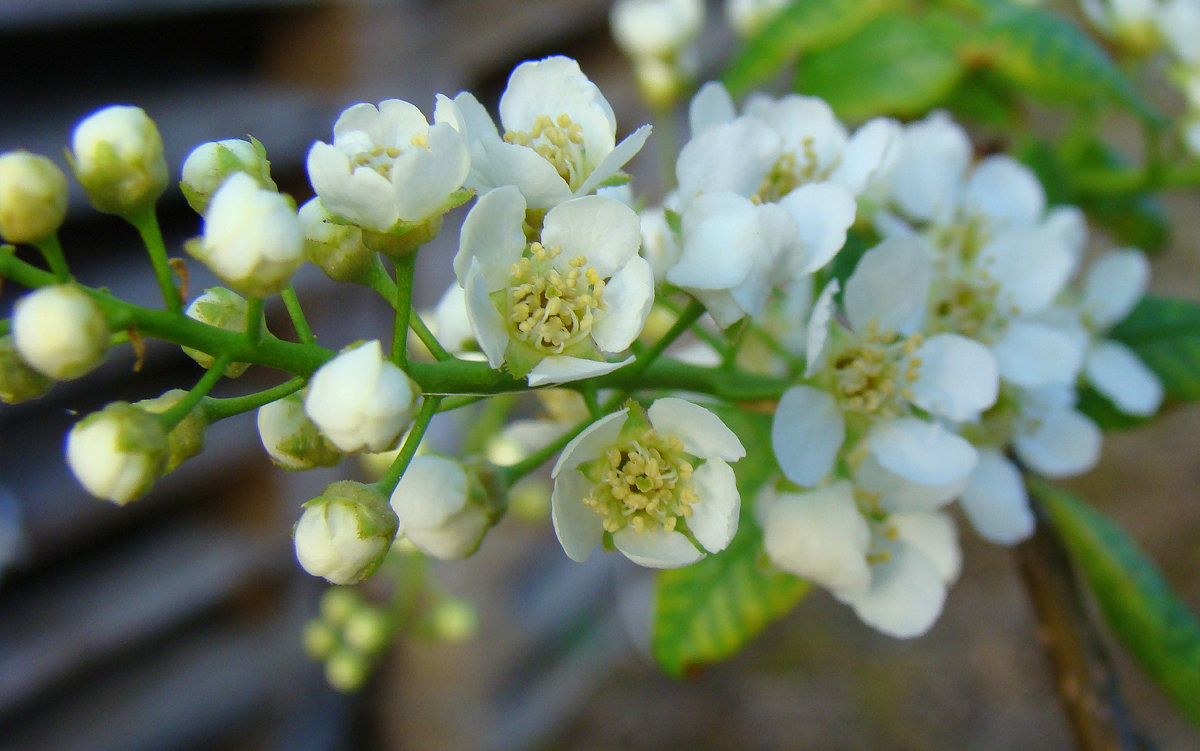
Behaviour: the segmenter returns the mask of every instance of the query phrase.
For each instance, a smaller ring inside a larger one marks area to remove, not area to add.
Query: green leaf
[[[1069,493],[1044,481],[1030,478],[1030,489],[1042,502],[1049,516],[1089,583],[1107,623],[1123,645],[1138,661],[1151,678],[1193,724],[1200,726],[1200,623],[1162,577],[1152,562],[1116,524]]]
[[[1162,119],[1136,93],[1130,81],[1104,50],[1076,25],[1065,17],[1044,8],[1010,3],[991,7],[978,37],[979,54],[995,70],[1026,91],[1053,101],[1093,102],[1098,99],[1107,99],[1124,105],[1144,119],[1158,123]]]
[[[1079,397],[1076,408],[1091,419],[1103,430],[1121,430],[1133,428],[1145,424],[1150,418],[1130,415],[1120,411],[1109,399],[1090,386],[1085,386],[1079,389]]]
[[[787,6],[736,54],[721,79],[736,98],[777,75],[802,52],[842,40],[859,30],[891,3],[891,0],[795,0]]]
[[[1188,401],[1200,399],[1200,303],[1192,301],[1146,296],[1124,321],[1110,332],[1111,338],[1128,345],[1162,381],[1167,397]]]
[[[666,673],[679,677],[691,668],[730,657],[770,623],[790,611],[809,589],[810,584],[791,575],[764,569],[760,564],[762,553],[761,533],[751,518],[749,506],[754,494],[776,471],[769,447],[770,416],[731,408],[713,408],[749,449],[746,457],[733,465],[742,497],[742,513],[738,532],[727,549],[686,568],[661,572],[658,577],[656,612],[652,636],[652,652]]]
[[[994,72],[984,69],[969,71],[946,101],[946,106],[957,119],[1003,131],[1011,132],[1019,126],[1021,114],[1013,88]]]
[[[799,90],[825,99],[842,118],[860,120],[883,114],[914,116],[922,114],[949,96],[965,71],[956,52],[963,30],[948,14],[930,12],[917,17],[896,11],[879,16],[853,36],[837,45],[808,54],[802,62],[798,78]]]

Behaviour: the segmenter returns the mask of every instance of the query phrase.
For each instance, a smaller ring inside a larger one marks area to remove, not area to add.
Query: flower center
[[[511,266],[511,279],[508,291],[509,303],[509,321],[515,337],[548,354],[560,354],[567,348],[589,337],[597,312],[607,309],[603,297],[605,282],[594,268],[587,266],[587,258],[580,254],[569,261],[570,270],[563,273],[551,263],[562,251],[557,247],[547,249],[539,242],[533,242],[525,256]]]
[[[598,480],[583,501],[604,518],[604,529],[612,534],[628,526],[638,531],[674,530],[679,519],[690,517],[698,497],[690,482],[694,469],[683,453],[683,442],[677,437],[664,438],[651,428],[637,440],[610,448],[599,461]],[[590,477],[596,477],[594,470]]]
[[[375,145],[371,149],[357,152],[350,158],[354,169],[364,167],[371,169],[386,178],[390,179],[392,168],[396,159],[403,153],[402,149],[396,146]],[[429,148],[425,134],[417,134],[411,138],[411,144],[418,147]]]
[[[799,160],[794,151],[785,152],[779,158],[765,177],[751,200],[757,204],[777,202],[800,185],[824,179],[830,170],[818,174],[818,159],[814,146],[813,137],[805,137],[801,143],[801,155]]]
[[[565,112],[554,119],[545,114],[537,116],[530,131],[505,131],[504,140],[510,143],[531,148],[553,165],[560,176],[574,190],[586,177],[584,170],[584,154],[585,150],[582,125],[574,122]]]
[[[986,272],[982,272],[979,280],[947,279],[934,290],[931,296],[929,331],[934,332],[947,332],[960,334],[989,344],[1001,321],[996,320],[999,285],[990,279]]]
[[[909,385],[919,378],[920,359],[912,356],[924,341],[920,334],[903,337],[892,331],[879,332],[876,323],[872,322],[862,334],[830,360],[835,386],[834,394],[843,410],[881,417],[895,417],[901,413],[904,401],[911,401],[913,395]]]

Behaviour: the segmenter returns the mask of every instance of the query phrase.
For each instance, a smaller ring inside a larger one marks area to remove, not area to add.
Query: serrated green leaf
[[[1193,724],[1200,726],[1200,623],[1162,577],[1152,562],[1116,524],[1069,493],[1044,481],[1030,478],[1030,490],[1040,499],[1050,518],[1088,581],[1108,625],[1126,649],[1138,660],[1145,671]]]
[[[652,652],[666,673],[679,677],[691,668],[730,657],[770,623],[790,611],[809,589],[810,584],[791,575],[764,569],[760,564],[762,552],[761,533],[748,514],[750,498],[776,471],[769,447],[770,416],[731,408],[713,408],[747,446],[747,456],[733,465],[743,501],[738,533],[726,549],[686,568],[661,572],[658,577],[655,619],[652,636]]]
[[[864,26],[890,4],[893,0],[795,0],[786,7],[735,55],[722,76],[722,80],[733,95],[737,97],[778,74],[802,52],[835,43],[846,38]]]
[[[1073,22],[1053,11],[1043,8],[1013,3],[993,6],[986,17],[978,38],[981,55],[992,68],[1029,93],[1055,100],[1089,103],[1098,99],[1107,99],[1124,105],[1146,120],[1160,121],[1161,117],[1137,95],[1130,81],[1104,50]]]
[[[931,13],[915,16],[899,12],[889,12],[879,16],[851,37],[836,45],[807,55],[802,62],[798,77],[799,91],[824,98],[840,117],[850,120],[860,120],[883,114],[914,116],[922,114],[948,97],[966,70],[956,52],[962,29],[948,14]]]
[[[1188,401],[1200,399],[1200,303],[1184,300],[1146,296],[1124,321],[1110,332],[1110,337],[1129,346],[1162,381],[1166,395],[1171,398]]]

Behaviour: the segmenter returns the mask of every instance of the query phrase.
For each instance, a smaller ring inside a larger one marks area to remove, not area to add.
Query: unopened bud
[[[376,339],[343,352],[322,366],[313,376],[305,402],[305,412],[335,446],[346,452],[387,450],[393,447],[412,419],[420,389],[398,366],[383,358],[381,346]]]
[[[367,659],[352,650],[338,649],[326,659],[325,672],[327,681],[335,690],[345,693],[349,693],[360,689],[369,676],[369,664]]]
[[[81,484],[93,495],[123,505],[145,494],[154,482],[165,470],[169,455],[169,446],[167,433],[158,418],[144,410],[124,402],[114,402],[80,421],[71,429],[67,442],[67,460],[72,471]]]
[[[94,113],[78,124],[73,135],[70,159],[77,178],[84,188],[93,206],[103,212],[126,216],[152,206],[165,189],[168,182],[167,166],[163,154],[163,144],[156,125],[141,108],[130,106],[109,106]]]
[[[197,405],[168,432],[168,444],[169,452],[165,473],[171,472],[186,460],[200,454],[205,446],[205,437],[209,423],[201,406]],[[133,405],[152,414],[162,414],[180,402],[189,393],[181,389],[173,389],[158,397],[137,402]]]
[[[414,458],[394,490],[389,501],[399,520],[399,531],[425,553],[444,559],[462,559],[475,552],[487,531],[499,517],[506,501],[496,482],[494,468],[478,460],[472,466],[440,456],[426,455]]]
[[[0,154],[0,237],[11,243],[35,243],[53,235],[63,223],[67,208],[67,180],[63,171],[48,158],[22,150]]]
[[[13,404],[38,398],[48,392],[53,385],[54,381],[29,366],[17,353],[11,335],[0,336],[0,401]]]
[[[274,191],[277,187],[270,177],[270,166],[265,150],[257,140],[228,139],[220,141],[204,143],[194,149],[183,163],[180,188],[190,206],[199,214],[203,215],[213,194],[230,175],[236,172],[244,172],[255,178],[263,188]]]
[[[322,495],[305,504],[305,509],[294,531],[294,541],[297,558],[304,569],[314,576],[321,576],[334,584],[350,584],[370,576],[380,565],[394,539],[397,523],[395,515],[375,487],[351,481],[341,481],[329,485]]]
[[[335,222],[333,215],[314,197],[300,208],[299,218],[304,234],[304,254],[307,260],[320,268],[332,279],[340,282],[365,283],[376,262],[376,254],[363,243],[362,230],[358,226]]]
[[[305,626],[302,633],[303,648],[306,654],[314,660],[324,660],[329,657],[338,644],[338,634],[334,627],[320,618],[309,621]]]
[[[344,643],[365,655],[373,655],[382,651],[389,644],[393,631],[387,616],[375,607],[362,607],[351,614],[343,628]]]
[[[478,615],[475,607],[468,601],[452,598],[447,598],[438,602],[429,614],[429,627],[434,637],[444,641],[458,643],[470,638],[478,631]]]
[[[334,466],[343,458],[343,454],[324,436],[304,411],[303,397],[299,394],[293,394],[259,408],[257,415],[257,426],[263,446],[274,462],[284,469],[293,470],[306,470],[321,466]]]
[[[190,304],[185,312],[188,317],[206,324],[229,331],[242,332],[247,331],[248,303],[244,298],[231,290],[221,287],[215,287],[207,290]],[[183,352],[205,369],[212,367],[216,361],[215,356],[187,347],[182,347]],[[236,378],[243,374],[249,367],[248,363],[232,362],[224,370],[225,377]]]
[[[12,336],[17,350],[23,360],[44,375],[59,380],[68,380],[84,375],[101,362],[108,348],[110,333],[107,321],[101,309],[88,294],[71,285],[58,285],[39,288],[17,300],[14,309]]]

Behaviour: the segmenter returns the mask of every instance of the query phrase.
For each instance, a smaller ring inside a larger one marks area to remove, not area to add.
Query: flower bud
[[[53,381],[32,368],[21,359],[14,346],[13,338],[9,335],[0,336],[0,402],[14,404],[38,398],[48,392],[53,385]]]
[[[46,157],[21,150],[0,154],[0,237],[11,243],[36,243],[54,234],[62,224],[67,210],[67,179],[61,169]]]
[[[788,0],[726,0],[725,5],[726,18],[737,35],[742,38],[753,37],[776,17]]]
[[[305,402],[305,411],[326,437],[341,450],[348,453],[360,451],[382,451],[393,447],[411,421],[420,389],[401,369],[383,357],[379,341],[373,340],[342,353],[321,367],[313,376]]]
[[[447,598],[438,602],[430,612],[428,621],[430,630],[435,638],[448,642],[456,643],[465,641],[475,634],[478,629],[478,615],[476,609],[469,601],[453,598]]]
[[[337,649],[326,660],[325,668],[326,680],[335,690],[345,693],[349,693],[360,689],[369,675],[369,664],[367,659],[355,651],[346,649]]]
[[[286,198],[279,193],[261,188],[254,178],[242,172],[236,172],[228,177],[214,195],[207,209],[203,237],[187,244],[187,251],[206,265],[228,285],[244,295],[263,297],[276,293],[286,287],[293,273],[303,261],[303,233],[296,213]]]
[[[318,618],[310,621],[305,625],[302,634],[302,642],[305,653],[315,660],[324,660],[331,655],[338,643],[338,633],[332,625],[324,620]]]
[[[274,191],[278,188],[271,179],[265,150],[257,140],[228,139],[220,141],[201,144],[191,152],[183,164],[180,188],[190,206],[199,214],[203,215],[213,194],[230,175],[236,172],[244,172],[255,178],[261,187]]]
[[[372,486],[350,481],[341,481],[329,485],[322,495],[306,503],[304,512],[294,530],[294,541],[297,558],[303,568],[313,576],[321,576],[334,584],[350,584],[364,579],[377,569],[391,546],[397,526],[396,517],[378,490]]]
[[[703,28],[705,13],[704,3],[699,0],[616,0],[609,15],[615,41],[626,54],[635,59],[649,57],[668,59],[693,42]]]
[[[318,198],[313,198],[299,209],[299,218],[304,235],[304,254],[306,259],[323,270],[331,279],[341,282],[364,283],[376,260],[375,253],[364,245],[361,228],[354,225],[337,223]]]
[[[188,317],[206,324],[229,331],[242,332],[247,330],[248,303],[245,299],[229,289],[217,287],[206,290],[204,295],[197,298],[188,306],[186,313]],[[183,352],[205,369],[212,367],[216,360],[215,356],[187,347],[182,347]],[[249,367],[248,363],[232,362],[224,370],[225,377],[236,378],[243,374]]]
[[[115,402],[80,421],[70,431],[67,442],[67,460],[72,471],[81,484],[93,495],[123,505],[146,494],[155,479],[164,473],[170,452],[167,433],[158,418],[144,410],[124,402]]]
[[[205,437],[209,422],[202,409],[198,404],[168,432],[168,458],[164,474],[173,471],[186,460],[195,456],[202,452],[205,446]],[[189,393],[182,389],[172,389],[159,397],[135,402],[134,406],[152,414],[162,414],[180,402]]]
[[[166,188],[168,180],[167,167],[163,154],[163,144],[156,125],[141,108],[130,106],[110,106],[95,112],[77,125],[73,134],[70,160],[77,178],[84,188],[93,206],[103,212],[126,216],[153,205]]]
[[[343,454],[324,436],[305,413],[303,399],[300,394],[293,394],[259,408],[257,415],[257,426],[264,448],[276,464],[287,470],[306,470],[321,466],[334,466],[343,458]]]
[[[427,554],[444,559],[462,559],[475,552],[487,531],[499,517],[504,501],[493,471],[484,462],[475,462],[473,468],[441,456],[425,455],[414,457],[391,496],[390,503],[399,520],[399,532]]]
[[[336,626],[342,626],[354,611],[365,606],[357,590],[351,587],[330,587],[322,594],[319,606],[321,617],[330,624]]]
[[[385,613],[375,607],[367,606],[358,609],[350,615],[343,629],[343,637],[346,645],[369,657],[380,652],[389,644],[393,629]]]
[[[107,321],[100,307],[82,290],[70,285],[40,287],[17,300],[14,310],[12,335],[16,349],[24,361],[44,375],[60,380],[67,380],[82,376],[100,363],[108,347],[110,335]]]

